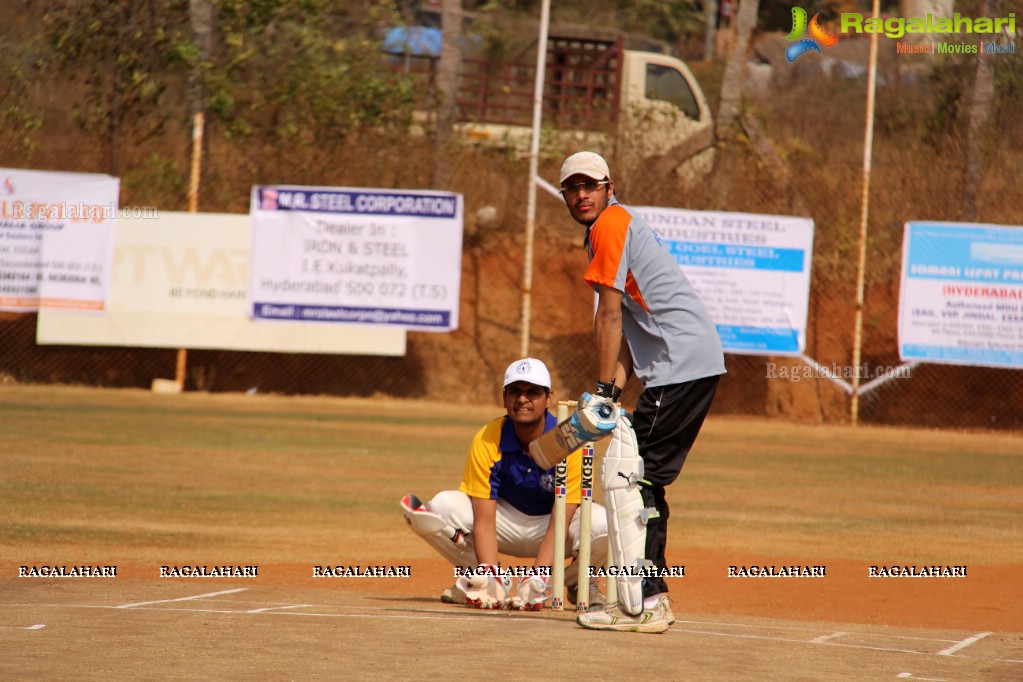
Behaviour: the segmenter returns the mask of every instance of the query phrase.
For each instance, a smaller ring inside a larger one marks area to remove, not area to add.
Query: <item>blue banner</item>
[[[790,328],[774,328],[724,325],[716,325],[723,346],[731,351],[749,351],[787,353],[796,353],[800,352],[798,331]]]
[[[806,252],[802,249],[755,246],[746,246],[701,242],[667,241],[666,245],[680,266],[691,266],[795,272],[803,272]]]

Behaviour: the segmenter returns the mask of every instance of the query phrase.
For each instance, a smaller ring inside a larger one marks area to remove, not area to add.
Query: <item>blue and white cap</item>
[[[505,372],[504,387],[519,381],[527,382],[551,390],[551,379],[549,371],[543,362],[534,358],[525,358],[512,363]]]

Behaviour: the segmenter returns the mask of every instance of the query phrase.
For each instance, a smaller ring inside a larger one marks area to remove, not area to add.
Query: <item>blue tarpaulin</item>
[[[412,26],[406,27],[398,26],[390,29],[384,39],[383,48],[385,52],[408,54],[419,56],[428,56],[439,57],[442,43],[442,34],[440,29],[422,26]]]

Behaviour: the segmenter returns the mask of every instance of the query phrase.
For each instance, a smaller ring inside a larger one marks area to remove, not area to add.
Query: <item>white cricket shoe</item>
[[[649,633],[662,633],[668,630],[669,626],[667,615],[661,600],[651,609],[644,608],[643,612],[637,616],[631,616],[622,611],[617,603],[609,606],[602,610],[596,610],[580,613],[577,617],[577,623],[584,628],[596,630],[604,630]]]
[[[671,608],[671,599],[668,593],[661,593],[659,596],[659,602],[666,612],[668,623],[670,625],[674,624],[675,618]]]

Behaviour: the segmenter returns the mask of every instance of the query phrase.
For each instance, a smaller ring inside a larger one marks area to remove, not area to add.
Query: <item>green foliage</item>
[[[705,22],[703,6],[701,0],[636,0],[620,6],[619,12],[631,31],[647,35],[673,44],[687,34],[700,32]]]
[[[51,48],[51,64],[86,85],[86,99],[73,107],[74,119],[83,129],[101,134],[112,142],[112,167],[116,171],[116,138],[144,123],[149,127],[141,135],[144,139],[159,131],[171,114],[164,104],[164,96],[171,81],[185,64],[181,53],[182,38],[187,12],[187,0],[147,0],[140,2],[129,0],[57,0],[42,17],[45,36]]]
[[[351,7],[338,11],[335,3],[318,0],[287,2],[280,0],[225,0],[218,5],[218,28],[223,38],[223,53],[207,72],[210,112],[225,123],[229,134],[236,137],[265,137],[294,144],[325,145],[341,143],[350,133],[367,124],[383,127],[405,125],[411,115],[412,89],[406,81],[388,76],[374,32],[380,27],[397,23],[390,9],[373,4],[360,14]]]
[[[6,67],[3,79],[3,86],[0,86],[0,150],[11,157],[22,158],[30,157],[38,147],[35,133],[41,126],[42,120],[39,115],[31,110],[26,103],[31,90],[29,81],[22,66],[16,63]]]
[[[186,177],[179,171],[178,164],[156,152],[151,152],[141,164],[125,173],[122,182],[123,188],[129,192],[133,203],[160,206],[173,206],[180,205],[187,188]]]

